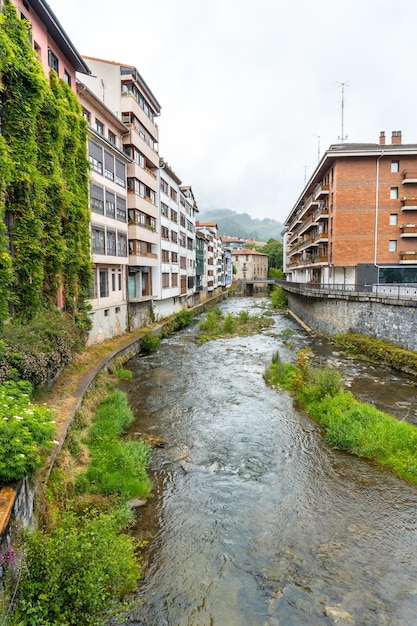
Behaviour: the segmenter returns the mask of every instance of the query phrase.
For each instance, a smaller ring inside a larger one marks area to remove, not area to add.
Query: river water
[[[283,360],[292,360],[300,347],[310,345],[322,361],[332,360],[342,370],[348,384],[376,403],[393,407],[401,419],[415,419],[412,397],[416,392],[412,381],[383,369],[343,359],[331,345],[311,337],[290,317],[276,314],[273,330],[250,338],[221,339],[198,346],[195,341],[199,321],[163,342],[157,354],[133,359],[127,366],[133,371],[133,379],[122,384],[137,418],[131,432],[144,432],[164,438],[166,446],[154,450],[152,466],[154,497],[138,511],[137,535],[150,541],[143,562],[144,575],[137,592],[143,603],[129,615],[129,623],[152,626],[283,626],[338,624],[409,626],[417,625],[417,534],[416,517],[417,489],[373,464],[331,449],[324,441],[320,427],[296,408],[288,394],[270,389],[263,380],[263,373],[277,348]],[[225,312],[260,311],[269,301],[265,298],[230,298],[220,305]],[[287,346],[279,334],[289,327],[296,333]]]

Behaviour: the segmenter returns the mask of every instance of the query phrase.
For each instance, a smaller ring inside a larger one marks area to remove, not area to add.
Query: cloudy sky
[[[318,156],[342,136],[342,82],[344,86],[344,134],[347,142],[378,142],[381,129],[390,138],[392,130],[401,130],[404,143],[417,143],[417,123],[416,38],[417,0],[47,0],[80,54],[116,61],[136,66],[163,108],[158,123],[160,130],[160,153],[186,185],[191,183],[201,212],[208,208],[226,208],[255,217],[284,221],[318,162]]]

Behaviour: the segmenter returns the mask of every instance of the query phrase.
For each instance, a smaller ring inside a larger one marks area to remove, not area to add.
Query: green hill
[[[199,214],[198,219],[201,222],[208,222],[213,221],[217,223],[220,235],[235,237],[240,237],[244,239],[252,239],[267,242],[270,238],[281,240],[281,233],[283,226],[280,222],[269,218],[259,219],[253,219],[248,213],[238,213],[232,210],[226,209],[206,209]]]

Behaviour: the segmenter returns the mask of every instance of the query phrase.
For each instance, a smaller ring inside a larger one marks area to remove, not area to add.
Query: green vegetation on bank
[[[287,298],[284,289],[281,287],[275,287],[271,293],[271,301],[273,308],[278,309],[287,309]]]
[[[382,361],[397,369],[408,371],[417,372],[417,353],[394,345],[382,340],[353,333],[340,334],[332,338],[336,343],[344,348],[350,355],[363,355],[370,360]]]
[[[361,457],[371,459],[393,471],[400,477],[417,485],[417,428],[409,423],[400,421],[368,404],[360,402],[349,392],[344,391],[339,373],[331,367],[314,369],[311,365],[309,355],[306,351],[299,351],[295,365],[281,362],[278,354],[274,355],[272,362],[265,372],[264,378],[272,387],[279,387],[289,390],[305,410],[325,429],[326,439],[333,447],[341,449]]]
[[[267,311],[261,315],[250,315],[247,311],[243,310],[236,316],[229,314],[225,316],[219,307],[217,307],[209,311],[205,319],[199,324],[200,332],[198,343],[201,344],[212,339],[216,339],[224,337],[228,338],[236,336],[249,336],[260,332],[273,324],[273,318],[269,317]]]
[[[0,484],[15,482],[34,472],[41,466],[42,452],[54,445],[53,440],[55,429],[52,412],[46,406],[40,406],[30,403],[33,389],[31,384],[26,381],[6,381],[0,387]]]
[[[121,363],[116,363],[111,369],[111,373],[100,376],[95,387],[87,396],[77,414],[50,476],[45,497],[41,500],[38,529],[24,532],[14,549],[19,561],[22,554],[21,577],[15,604],[8,623],[21,626],[56,624],[66,626],[82,624],[103,625],[107,623],[110,614],[123,612],[125,595],[135,590],[140,574],[140,549],[143,544],[132,539],[127,532],[135,518],[127,503],[128,498],[150,496],[151,485],[146,470],[150,460],[151,450],[149,445],[136,440],[122,439],[133,418],[125,394],[115,388]],[[6,592],[14,593],[18,571],[10,561],[7,568]],[[121,377],[125,379],[127,370],[121,370]]]

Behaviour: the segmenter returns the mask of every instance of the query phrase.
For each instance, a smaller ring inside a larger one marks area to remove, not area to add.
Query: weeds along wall
[[[0,104],[1,118],[0,155],[0,325],[9,315],[10,302],[15,315],[29,319],[43,309],[55,304],[59,288],[63,289],[65,308],[77,323],[89,328],[86,302],[92,279],[89,226],[90,219],[88,201],[89,164],[87,158],[87,130],[77,98],[69,86],[52,71],[48,81],[31,45],[26,21],[19,18],[10,0],[5,0],[0,17]]]

